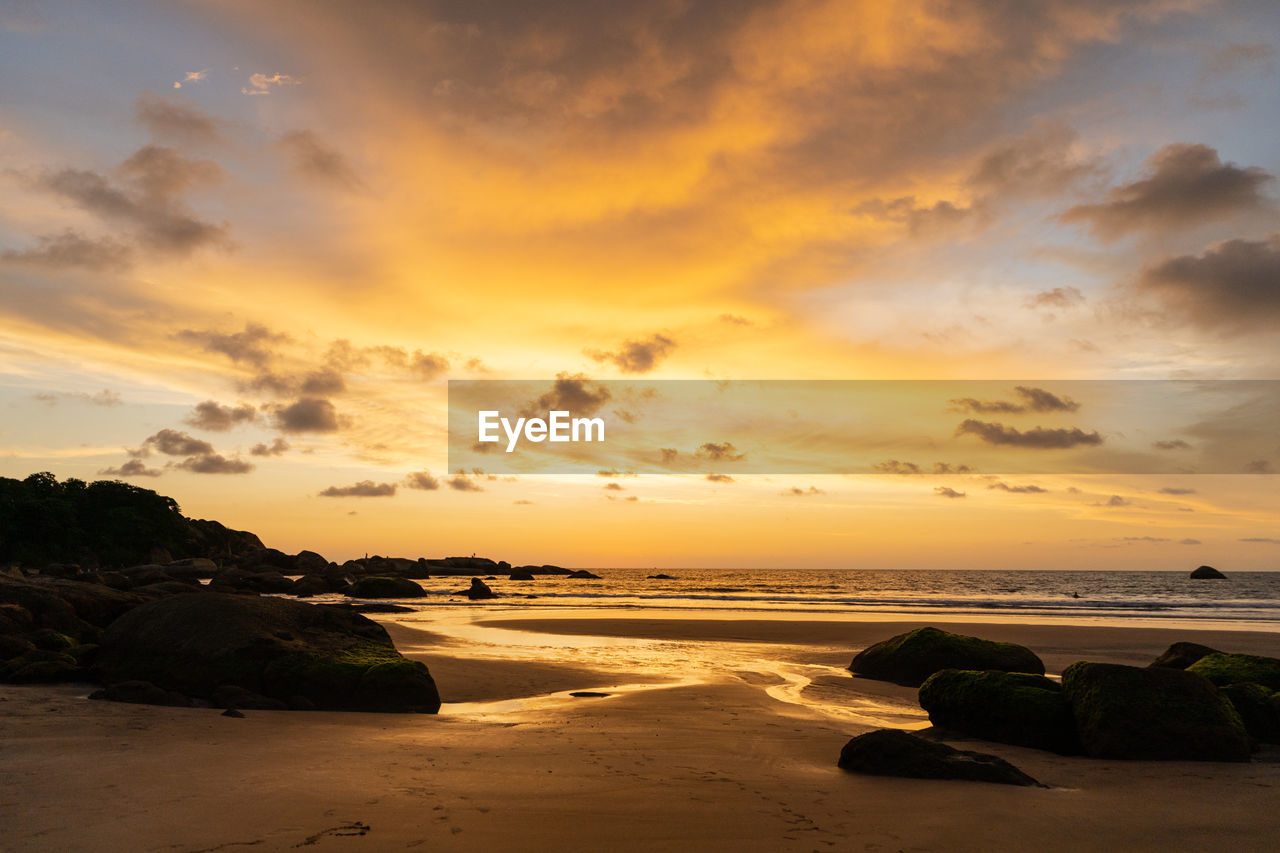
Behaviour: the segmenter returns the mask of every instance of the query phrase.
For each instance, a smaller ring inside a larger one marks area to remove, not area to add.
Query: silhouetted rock
[[[133,607],[146,601],[146,597],[133,593],[116,590],[104,585],[68,580],[36,578],[26,579],[0,574],[0,604],[14,605],[31,616],[31,628],[50,628],[82,640]]]
[[[171,562],[163,566],[164,571],[172,577],[179,580],[212,578],[218,572],[218,566],[213,560],[202,557],[193,557]]]
[[[295,580],[289,590],[289,594],[299,597],[309,597],[330,592],[330,584],[324,577],[317,575],[306,575]]]
[[[146,681],[130,680],[111,684],[90,694],[88,699],[129,703],[181,707],[190,707],[194,704],[191,698],[173,691],[168,691]]]
[[[919,701],[935,726],[987,740],[1070,754],[1079,753],[1072,714],[1059,684],[1043,676],[995,671],[942,670],[925,681],[919,691]]]
[[[1261,685],[1254,683],[1236,683],[1219,688],[1221,693],[1229,700],[1239,715],[1247,733],[1256,741],[1266,743],[1280,743],[1280,694],[1272,691]]]
[[[1201,675],[1216,685],[1223,686],[1239,683],[1256,683],[1273,690],[1280,690],[1280,659],[1246,654],[1231,654],[1216,652],[1201,658],[1189,667],[1188,671]]]
[[[591,691],[575,691],[568,694],[572,697],[579,698],[600,698],[607,697],[611,694],[605,692]]]
[[[979,670],[995,670],[1043,675],[1045,666],[1035,654],[1023,646],[950,633],[931,627],[922,627],[870,646],[856,655],[848,668],[859,675],[909,686],[918,686],[934,673],[946,669]]]
[[[492,591],[484,581],[479,578],[472,578],[470,588],[461,594],[472,600],[481,600],[497,598],[497,594]]]
[[[296,569],[296,557],[272,548],[263,548],[244,555],[238,561],[239,567],[247,569],[271,569],[281,573],[294,573]]]
[[[436,713],[440,697],[425,665],[399,656],[382,626],[350,610],[303,603],[291,599],[217,594],[166,597],[143,605],[121,616],[105,631],[95,670],[105,682],[142,680],[195,698],[208,699],[228,685],[288,703],[292,697],[303,697],[319,709]]]
[[[1039,782],[1004,760],[994,755],[955,749],[945,744],[929,741],[900,730],[880,729],[853,738],[842,748],[837,765],[844,770],[874,775],[928,779],[953,779],[1025,786],[1040,786]]]
[[[408,579],[396,577],[366,577],[358,580],[350,587],[342,591],[345,595],[357,598],[418,598],[426,595],[426,591],[418,584]]]
[[[1229,701],[1208,680],[1195,673],[1168,668],[1142,668],[1103,663],[1077,662],[1063,671],[1062,686],[1075,718],[1077,734],[1086,754],[1098,758],[1170,760],[1248,761],[1251,745],[1242,722]]]
[[[511,572],[509,576],[509,580],[518,581],[531,581],[535,579],[535,577],[532,572],[522,569],[518,569]]]
[[[119,572],[128,578],[134,587],[171,581],[176,578],[169,574],[162,566],[155,564],[144,564],[123,569]]]
[[[646,579],[651,579],[672,580],[677,578],[666,574],[660,573],[659,574],[651,575]]]
[[[43,683],[84,680],[85,673],[73,656],[64,651],[53,651],[37,649],[30,649],[0,665],[0,682],[15,683]]]
[[[576,571],[572,571],[567,577],[574,579],[602,579],[600,576],[596,575],[589,571],[585,570],[578,570]]]
[[[1202,565],[1190,573],[1190,579],[1225,579],[1226,577],[1223,573],[1212,567],[1206,565]]]
[[[271,698],[235,685],[222,685],[213,692],[211,700],[214,707],[257,710],[288,710],[290,706],[288,702],[278,699]]]
[[[222,712],[221,716],[232,718],[245,718],[245,715],[237,709],[233,708],[228,708]]]
[[[303,550],[296,555],[293,562],[296,571],[303,574],[317,574],[322,573],[329,568],[329,561],[315,551]]]
[[[1207,655],[1221,653],[1217,650],[1200,644],[1188,642],[1176,642],[1148,666],[1178,669],[1186,669]]]
[[[276,571],[259,567],[250,569],[235,567],[222,570],[208,583],[212,589],[223,592],[288,593],[293,585],[293,581]]]

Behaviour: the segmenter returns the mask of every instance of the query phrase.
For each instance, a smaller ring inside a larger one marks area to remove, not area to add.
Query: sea
[[[533,581],[513,581],[500,574],[485,579],[500,598],[475,603],[458,594],[469,587],[468,577],[437,577],[417,581],[428,592],[426,597],[395,602],[412,607],[435,610],[450,607],[518,609],[549,614],[552,610],[681,611],[689,615],[746,616],[883,619],[926,615],[941,621],[1013,621],[1061,624],[1167,625],[1280,631],[1280,572],[1233,572],[1224,580],[1192,580],[1187,572],[1157,571],[844,570],[766,569],[591,569],[600,580],[538,575]]]

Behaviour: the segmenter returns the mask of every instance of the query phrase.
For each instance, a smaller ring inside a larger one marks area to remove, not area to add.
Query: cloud
[[[273,412],[276,429],[289,433],[316,432],[332,432],[341,429],[344,425],[345,419],[340,416],[334,406],[329,400],[318,397],[303,397],[287,406],[276,406]]]
[[[629,471],[622,471],[615,468],[610,469],[603,469],[597,470],[596,475],[600,477],[608,478],[631,477],[637,476],[635,472]]]
[[[1162,450],[1187,450],[1191,449],[1191,445],[1185,441],[1178,438],[1173,440],[1162,440],[1153,442],[1151,446],[1155,449]]]
[[[65,399],[97,406],[110,407],[122,405],[123,401],[119,394],[108,389],[104,389],[93,394],[85,392],[64,392],[60,394],[50,393],[35,393],[32,397],[50,406],[57,405],[60,400]]]
[[[956,435],[973,434],[989,444],[1044,449],[1064,449],[1078,446],[1099,445],[1105,441],[1097,432],[1085,432],[1079,428],[1063,429],[1048,429],[1039,427],[1023,432],[1015,428],[996,423],[987,423],[972,419],[967,419],[956,429]]]
[[[1059,122],[1043,121],[1037,123],[1022,137],[996,147],[983,156],[967,182],[977,190],[999,198],[1030,195],[1059,194],[1085,178],[1098,174],[1098,164],[1078,156],[1079,137],[1072,128]]]
[[[1274,234],[1267,240],[1230,240],[1212,247],[1199,256],[1185,255],[1171,258],[1145,271],[1138,281],[1139,291],[1157,296],[1171,314],[1188,323],[1205,328],[1228,327],[1271,329],[1280,317],[1280,234]]]
[[[1077,289],[1073,287],[1056,287],[1051,290],[1039,292],[1028,301],[1028,307],[1035,309],[1044,308],[1065,309],[1077,306],[1085,301],[1083,294]]]
[[[1201,540],[1196,539],[1192,538],[1183,538],[1185,539],[1179,540],[1178,544],[1183,545],[1200,545],[1202,544]]]
[[[988,485],[987,488],[992,489],[1001,490],[1012,493],[1021,493],[1025,494],[1032,493],[1047,493],[1048,489],[1034,485],[1012,485],[1002,482],[996,482]]]
[[[221,141],[217,123],[191,103],[179,97],[163,97],[150,92],[144,92],[136,100],[134,106],[136,119],[155,138],[187,145],[215,144]]]
[[[419,472],[412,472],[405,477],[403,484],[408,488],[417,490],[430,491],[438,490],[440,486],[439,480],[427,471],[421,471]]]
[[[1225,215],[1258,211],[1267,206],[1261,191],[1275,178],[1259,167],[1242,168],[1221,161],[1216,149],[1200,144],[1170,144],[1156,152],[1147,162],[1147,176],[1139,181],[1111,189],[1104,203],[1073,207],[1059,218],[1066,223],[1085,223],[1098,238],[1111,240],[1138,229],[1157,230],[1196,224],[1221,218]]]
[[[623,486],[615,482],[611,482],[606,484],[602,487],[606,490],[615,491],[621,491],[625,490]]]
[[[1079,404],[1067,397],[1060,397],[1046,390],[1027,386],[1015,386],[1014,392],[1024,400],[1020,404],[1004,401],[980,401],[974,398],[961,398],[949,400],[951,404],[979,414],[1036,412],[1040,413],[1060,411],[1065,412],[1074,412],[1080,408]]]
[[[594,414],[612,398],[608,387],[601,386],[593,391],[590,387],[591,380],[583,374],[571,375],[567,373],[559,373],[551,390],[526,407],[522,413],[526,416],[541,415],[548,411],[559,410],[568,411],[574,416],[588,416]]]
[[[1196,490],[1191,488],[1169,487],[1165,487],[1158,490],[1160,494],[1171,495],[1183,495],[1196,494]]]
[[[282,455],[290,449],[290,444],[282,438],[277,438],[269,445],[262,443],[255,444],[250,451],[251,455],[262,457],[275,456]]]
[[[738,452],[736,447],[730,442],[717,443],[713,442],[705,442],[695,452],[695,456],[704,459],[720,462],[736,462],[744,460],[746,456],[746,452]]]
[[[148,468],[141,459],[134,458],[125,462],[117,468],[109,468],[99,471],[99,475],[123,477],[159,477],[162,473],[161,469]]]
[[[182,80],[173,82],[173,88],[180,89],[187,83],[196,83],[204,81],[206,79],[210,69],[204,69],[199,71],[186,72]]]
[[[146,456],[153,449],[165,455],[178,456],[207,455],[214,453],[214,448],[209,442],[191,437],[188,433],[166,428],[150,436],[143,441],[140,450],[133,455],[140,456]]]
[[[679,451],[674,448],[660,448],[659,451],[662,465],[667,465],[674,463],[679,458]]]
[[[217,453],[210,452],[188,457],[175,465],[174,467],[201,474],[243,474],[251,472],[254,468],[253,464],[240,459],[228,459]]]
[[[895,459],[891,459],[884,462],[878,463],[873,466],[875,470],[881,473],[905,475],[914,475],[924,473],[920,466],[912,462],[903,462]]]
[[[755,326],[754,322],[747,318],[742,316],[729,313],[722,313],[717,318],[720,322],[731,325],[738,326]]]
[[[189,426],[207,431],[226,432],[238,424],[255,422],[258,414],[254,406],[244,403],[236,406],[224,406],[212,400],[207,400],[196,405],[192,413],[183,421]]]
[[[1127,499],[1118,495],[1111,495],[1105,503],[1099,503],[1094,505],[1110,507],[1122,507],[1131,505]]]
[[[934,489],[935,493],[944,497],[954,499],[965,498],[967,493],[963,492],[957,491],[949,487],[939,486]]]
[[[625,341],[617,352],[593,350],[585,351],[588,356],[598,362],[612,362],[624,373],[645,373],[652,370],[677,346],[675,340],[660,334],[655,334],[646,339]]]
[[[1151,542],[1162,543],[1172,541],[1168,538],[1163,537],[1141,536],[1128,536],[1124,537],[1121,537],[1119,541],[1142,542]]]
[[[447,371],[451,365],[449,359],[437,353],[424,353],[420,350],[415,350],[408,362],[408,368],[411,373],[425,380],[431,380]]]
[[[241,92],[246,95],[269,95],[272,88],[301,85],[303,81],[299,78],[288,74],[276,73],[270,75],[260,72],[250,74],[248,87],[242,87]]]
[[[734,482],[734,478],[730,475],[715,473],[708,473],[705,479],[708,481],[718,483],[730,483]]]
[[[1280,545],[1280,539],[1267,537],[1248,537],[1246,538],[1241,538],[1237,541],[1248,543],[1267,544],[1273,544]]]
[[[208,330],[181,330],[176,335],[177,339],[199,345],[207,351],[220,353],[229,357],[235,363],[243,362],[261,368],[274,357],[273,344],[283,343],[291,340],[287,334],[273,332],[263,325],[248,322],[242,332],[226,334]]]
[[[43,174],[35,182],[36,187],[71,201],[84,210],[103,220],[129,229],[137,241],[146,247],[175,254],[188,254],[204,246],[227,245],[227,227],[202,221],[187,209],[181,197],[190,190],[218,182],[224,176],[221,167],[211,161],[188,159],[172,148],[147,144],[115,168],[116,182],[97,172],[69,168]]]
[[[22,264],[49,269],[80,268],[97,272],[118,272],[128,269],[132,262],[133,253],[131,248],[110,238],[88,238],[68,228],[59,234],[37,236],[35,246],[20,250],[6,250],[0,254],[0,261]]]
[[[470,492],[479,492],[485,490],[480,485],[468,477],[465,473],[460,471],[455,476],[451,477],[446,481],[450,488],[457,491]]]
[[[342,153],[325,143],[318,134],[310,130],[300,130],[287,133],[280,137],[278,145],[289,158],[295,172],[303,177],[346,190],[357,190],[362,188],[363,182]]]
[[[1270,461],[1265,459],[1256,459],[1248,463],[1244,469],[1245,473],[1256,474],[1268,474],[1272,473],[1272,467]]]
[[[780,493],[785,496],[808,496],[825,494],[825,491],[814,486],[810,486],[807,490],[800,487],[792,487]]]
[[[331,486],[324,489],[317,494],[323,497],[388,497],[396,495],[397,485],[390,483],[376,483],[371,480],[363,480],[352,485],[343,487]]]

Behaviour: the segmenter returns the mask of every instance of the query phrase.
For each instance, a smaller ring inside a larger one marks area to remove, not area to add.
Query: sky
[[[513,562],[578,566],[1137,569],[1280,569],[1280,440],[1245,473],[1177,475],[1051,473],[1009,481],[980,471],[936,473],[923,456],[875,475],[769,474],[512,475],[448,467],[448,380],[741,380],[995,380],[1040,389],[1066,379],[1280,379],[1280,56],[1280,6],[1269,2],[869,2],[811,0],[603,2],[0,2],[0,35],[0,475],[118,478],[176,497],[186,514],[257,532],[269,546],[329,556],[482,554]]]

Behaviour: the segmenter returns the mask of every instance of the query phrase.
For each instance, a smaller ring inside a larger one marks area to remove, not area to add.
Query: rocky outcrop
[[[1208,680],[1195,673],[1168,668],[1142,668],[1103,663],[1077,662],[1063,671],[1062,686],[1075,720],[1077,735],[1086,754],[1097,758],[1167,760],[1245,761],[1249,760],[1250,744],[1241,719],[1229,701]]]
[[[441,701],[425,664],[400,657],[382,626],[350,610],[303,603],[289,599],[217,594],[171,596],[136,608],[117,619],[105,632],[93,671],[105,684],[139,680],[198,699],[212,702],[219,691],[232,687],[285,703],[294,708],[435,713]]]
[[[484,600],[498,598],[497,594],[486,584],[479,578],[472,578],[470,588],[460,594],[465,596],[471,600]]]
[[[1022,646],[951,633],[930,627],[922,627],[870,646],[853,658],[848,670],[865,677],[911,686],[919,686],[930,676],[944,669],[981,670],[996,670],[1044,675],[1044,665],[1034,653]]]
[[[515,581],[531,581],[535,579],[535,576],[530,571],[522,569],[516,569],[511,572],[508,579]]]
[[[602,579],[601,576],[595,574],[587,570],[577,570],[569,573],[566,577],[573,579]]]
[[[928,712],[930,721],[939,728],[987,740],[1052,751],[1062,754],[1074,754],[1080,751],[1071,710],[1058,683],[1042,676],[994,671],[943,670],[928,678],[919,689],[919,704]]]
[[[1204,657],[1211,654],[1221,654],[1217,650],[1200,644],[1188,642],[1176,642],[1148,666],[1178,669],[1186,669]]]
[[[1280,693],[1274,692],[1261,685],[1254,683],[1237,683],[1220,688],[1220,692],[1229,700],[1241,719],[1246,731],[1253,740],[1263,743],[1280,744]]]
[[[951,779],[1026,786],[1040,786],[1039,782],[1004,760],[994,755],[955,749],[945,744],[929,741],[900,730],[880,729],[852,738],[842,749],[837,764],[840,768],[848,771],[874,775],[929,779]]]
[[[1224,574],[1211,566],[1203,565],[1191,572],[1189,577],[1192,579],[1227,579]]]
[[[1252,683],[1259,684],[1271,690],[1280,690],[1280,659],[1246,654],[1229,654],[1216,652],[1202,657],[1189,667],[1188,671],[1200,675],[1219,686],[1241,683]]]
[[[277,571],[259,565],[250,569],[236,567],[224,569],[214,576],[208,585],[215,590],[224,592],[289,593],[294,582]]]
[[[411,580],[397,577],[366,577],[358,580],[348,588],[343,591],[345,595],[356,598],[380,599],[419,598],[425,596],[426,592],[420,585]]]

